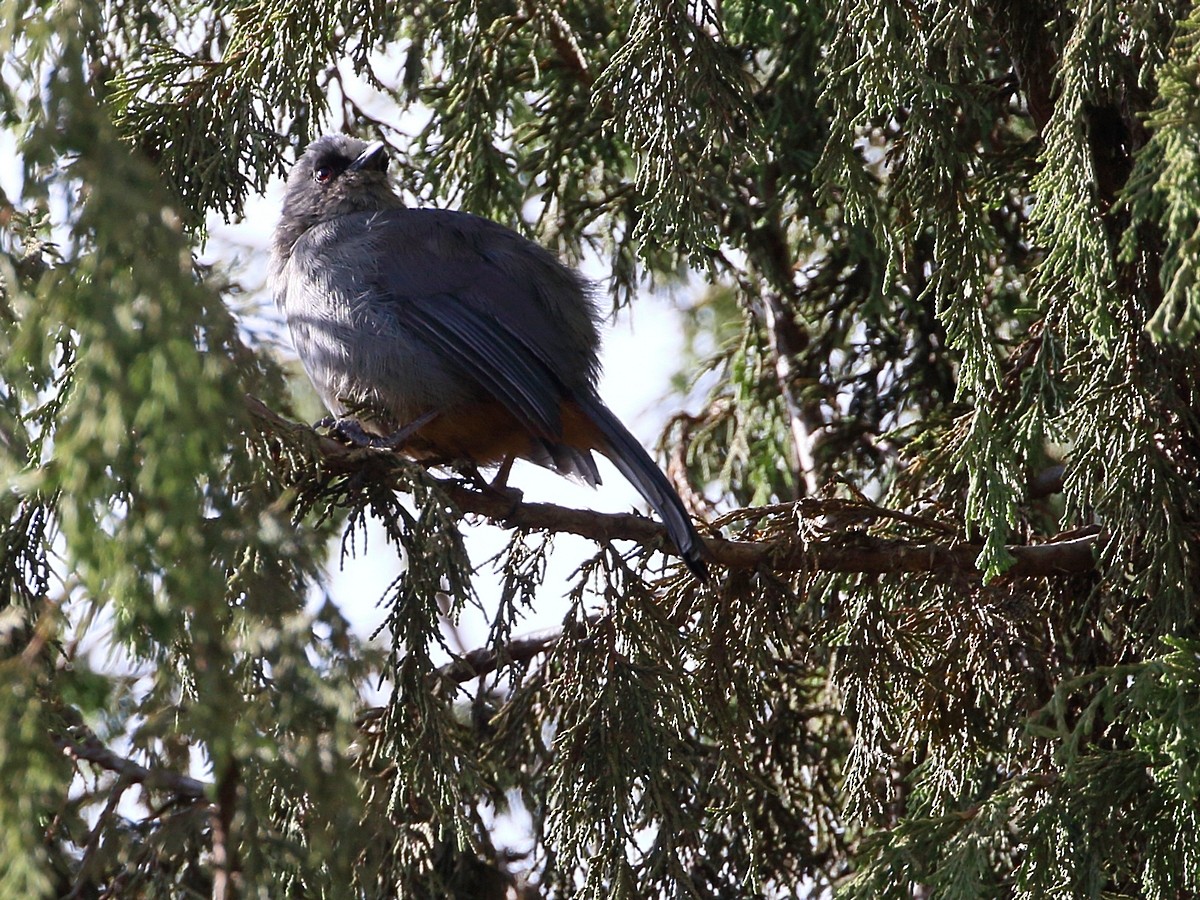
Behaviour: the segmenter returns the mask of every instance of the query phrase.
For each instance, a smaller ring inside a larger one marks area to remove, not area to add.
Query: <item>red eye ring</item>
[[[317,182],[323,184],[331,180],[334,173],[332,167],[323,165],[315,168],[313,172],[313,179]]]

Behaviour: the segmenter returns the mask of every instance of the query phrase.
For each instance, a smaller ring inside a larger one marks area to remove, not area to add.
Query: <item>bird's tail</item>
[[[596,448],[609,458],[620,472],[639,492],[664,522],[668,534],[690,571],[701,581],[708,581],[708,572],[703,560],[703,544],[680,497],[661,470],[640,443],[596,395],[577,399],[581,409],[596,427],[604,443]]]

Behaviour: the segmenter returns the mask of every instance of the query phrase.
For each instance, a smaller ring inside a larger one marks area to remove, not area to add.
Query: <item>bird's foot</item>
[[[511,490],[508,486],[508,478],[515,461],[515,456],[506,456],[489,485],[490,490],[501,492],[507,492]]]
[[[328,429],[329,436],[343,443],[356,447],[368,447],[375,446],[379,438],[366,431],[358,420],[350,418],[341,418],[327,417],[316,423],[315,427]]]
[[[317,423],[317,427],[328,427],[330,435],[336,439],[357,447],[368,447],[376,449],[397,450],[401,448],[411,440],[419,430],[431,422],[437,415],[437,411],[430,411],[389,434],[381,436],[368,432],[358,419],[328,417]]]

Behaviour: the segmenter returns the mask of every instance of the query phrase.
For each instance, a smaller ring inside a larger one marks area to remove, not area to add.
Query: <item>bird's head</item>
[[[289,174],[277,237],[289,246],[312,226],[352,213],[399,207],[402,203],[389,184],[386,171],[388,162],[386,145],[380,141],[369,143],[344,135],[328,135],[313,141],[299,158]]]

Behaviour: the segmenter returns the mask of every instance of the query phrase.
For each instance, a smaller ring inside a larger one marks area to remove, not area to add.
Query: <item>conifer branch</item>
[[[879,537],[855,531],[808,540],[797,538],[756,542],[709,537],[703,539],[710,561],[729,568],[752,569],[765,566],[777,572],[814,571],[868,574],[977,573],[976,560],[984,547],[978,542],[935,542]],[[479,489],[455,478],[433,479],[444,494],[462,512],[480,515],[509,527],[576,534],[600,542],[627,540],[651,547],[668,546],[665,528],[655,521],[634,513],[604,513],[524,500],[516,489]],[[1054,577],[1084,573],[1093,570],[1097,529],[1083,535],[1031,545],[1011,545],[1006,548],[1015,561],[1006,573],[1006,577]],[[349,447],[323,435],[316,435],[316,447],[325,466],[338,473],[373,471],[386,478],[390,453]],[[289,422],[249,395],[245,400],[252,415],[278,433],[308,431],[307,427]],[[863,508],[864,518],[875,516],[901,517],[892,511]],[[841,503],[833,512],[844,512]]]
[[[487,676],[504,666],[526,664],[539,655],[552,651],[571,632],[577,632],[581,626],[592,627],[604,617],[598,613],[593,613],[585,618],[582,623],[547,629],[515,639],[499,647],[478,647],[437,668],[430,676],[430,681],[447,681],[460,684]],[[386,711],[386,707],[376,706],[362,710],[356,718],[356,725],[360,728],[382,717]],[[591,637],[577,637],[574,647],[578,649],[590,644]]]
[[[590,87],[594,79],[576,36],[558,9],[551,5],[542,4],[537,0],[526,0],[522,5],[523,15],[528,18],[540,17],[545,20],[549,39],[559,57],[560,62],[586,86]]]
[[[470,651],[438,669],[435,677],[461,683],[485,676],[492,673],[503,665],[527,663],[535,657],[551,650],[563,637],[566,629],[560,627],[546,630],[510,641],[500,649],[481,647]],[[592,624],[600,620],[598,613],[587,617],[586,622]]]
[[[926,542],[875,537],[857,531],[806,542],[799,539],[757,542],[708,537],[703,540],[711,561],[730,568],[750,569],[765,566],[780,572],[806,570],[870,574],[978,572],[975,562],[983,546],[973,542]],[[510,527],[571,533],[599,541],[628,540],[648,546],[667,545],[666,530],[661,524],[637,514],[602,513],[516,499],[509,495],[480,492],[454,480],[439,480],[440,487],[460,510],[481,515]],[[1095,533],[1065,541],[1033,545],[1013,545],[1006,548],[1016,561],[1006,574],[1012,577],[1045,577],[1084,573],[1094,568]]]
[[[101,742],[91,730],[82,724],[71,727],[69,735],[52,735],[53,742],[64,754],[77,761],[85,761],[116,774],[125,783],[141,784],[152,789],[169,791],[179,799],[190,801],[208,801],[207,785],[201,781],[163,767],[146,767],[118,754]]]

